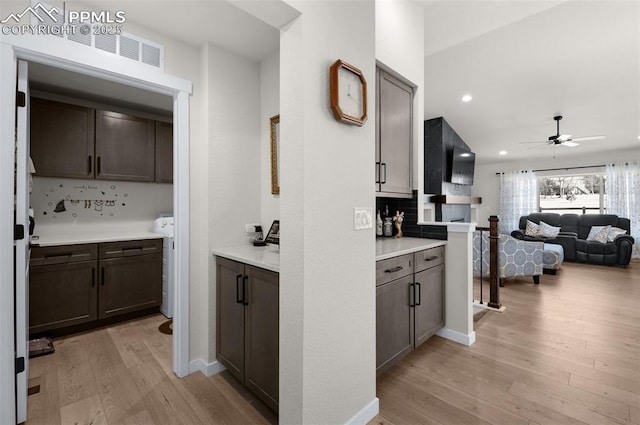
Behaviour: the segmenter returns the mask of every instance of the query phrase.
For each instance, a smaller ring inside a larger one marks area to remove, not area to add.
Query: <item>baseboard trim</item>
[[[203,373],[207,377],[214,375],[221,372],[226,369],[219,361],[215,361],[211,363],[207,363],[202,359],[194,359],[189,364],[189,374],[199,371]]]
[[[476,335],[474,331],[469,334],[465,334],[446,328],[441,328],[437,333],[437,335],[442,337],[464,345],[469,346],[473,344],[476,339]]]
[[[376,397],[366,406],[357,413],[352,418],[347,421],[345,425],[365,425],[379,413],[379,399]]]

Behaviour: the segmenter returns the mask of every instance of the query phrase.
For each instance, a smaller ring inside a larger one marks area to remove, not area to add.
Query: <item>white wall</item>
[[[271,162],[270,139],[270,118],[279,114],[280,109],[279,105],[280,87],[279,83],[280,63],[280,56],[279,51],[260,62],[260,133],[261,171],[260,175],[261,181],[261,223],[264,228],[265,236],[271,222],[280,217],[279,196],[271,193]]]
[[[576,155],[570,158],[566,157],[554,159],[550,157],[546,159],[533,159],[518,161],[476,164],[474,179],[473,196],[482,196],[482,204],[478,206],[478,226],[488,226],[488,216],[498,214],[500,191],[499,176],[495,173],[506,171],[529,170],[536,170],[569,167],[578,167],[600,165],[619,161],[640,160],[640,149],[632,149],[627,151],[611,151],[594,155]],[[569,173],[579,172],[579,170],[568,170]],[[563,170],[556,173],[562,174]]]
[[[173,209],[173,188],[171,184],[148,183],[121,181],[71,179],[44,177],[33,177],[33,191],[30,197],[30,207],[34,209],[35,217],[38,227],[50,225],[71,225],[78,224],[99,225],[104,223],[114,224],[133,221],[147,221],[150,231],[153,219],[158,218],[160,214],[171,214]],[[66,211],[55,213],[56,204],[63,200]],[[91,204],[85,203],[84,200],[90,200]]]
[[[374,172],[375,108],[370,107],[368,121],[361,127],[344,124],[334,120],[329,104],[329,67],[339,58],[361,69],[368,82],[375,81],[375,11],[373,2],[352,1],[312,2],[289,2],[303,14],[281,32],[280,59],[280,90],[282,178],[280,214],[283,225],[280,252],[280,424],[344,424],[356,417],[365,422],[377,411],[375,365],[375,237],[373,229],[357,231],[353,229],[353,207],[371,206],[374,195],[371,182]],[[374,84],[368,84],[369,105],[374,105]]]
[[[209,157],[206,166],[209,172],[208,190],[209,214],[209,225],[210,288],[207,300],[210,314],[207,324],[210,336],[208,360],[215,359],[215,263],[210,251],[215,248],[234,246],[250,243],[246,240],[244,225],[260,221],[261,178],[260,163],[260,115],[260,69],[258,64],[209,43],[205,48],[208,65],[208,92],[208,112],[205,120],[208,124],[208,133]]]
[[[413,188],[420,194],[424,193],[424,165],[423,154],[424,114],[424,10],[422,5],[405,0],[395,0],[391,1],[375,1],[375,39],[376,43],[375,50],[376,59],[386,67],[394,71],[417,86],[413,102],[414,113],[413,132]],[[418,208],[419,214],[418,221],[422,221],[422,208]]]

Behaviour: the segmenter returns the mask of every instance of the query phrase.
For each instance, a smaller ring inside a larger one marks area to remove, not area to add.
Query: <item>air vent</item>
[[[102,34],[99,25],[95,24],[83,35],[81,32],[77,24],[74,33],[65,28],[61,31],[51,31],[52,35],[66,39],[76,44],[80,44],[148,65],[164,70],[164,46],[132,34],[124,32],[120,34]],[[47,25],[64,27],[68,21],[68,9],[67,13],[67,19],[63,18],[62,8],[52,6],[43,2],[31,0],[31,7],[35,10],[42,11],[46,9],[47,13],[38,13],[38,17],[31,13],[31,25]],[[85,28],[89,24],[82,24]]]
[[[142,44],[142,62],[156,67],[160,66],[161,53],[160,48],[146,44]]]
[[[90,33],[85,35],[79,32],[74,33],[76,34],[70,34],[68,35],[68,39],[75,42],[89,46],[91,46],[92,41],[92,37]]]
[[[140,43],[136,40],[132,38],[125,36],[120,36],[120,48],[119,52],[121,56],[136,60],[139,60],[140,56]]]
[[[95,48],[109,52],[117,55],[117,42],[118,40],[116,35],[95,35]]]

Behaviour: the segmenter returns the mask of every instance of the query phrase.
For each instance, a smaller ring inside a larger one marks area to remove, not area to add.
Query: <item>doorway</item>
[[[0,57],[4,77],[0,83],[0,90],[3,94],[0,123],[3,139],[11,140],[14,136],[14,123],[16,95],[15,86],[18,59],[23,59],[133,87],[170,96],[173,104],[174,136],[174,159],[175,175],[173,193],[173,208],[176,226],[175,243],[176,268],[174,275],[176,283],[174,339],[172,354],[173,361],[172,370],[179,377],[187,375],[189,370],[188,317],[188,263],[188,228],[188,160],[189,116],[188,105],[191,88],[190,82],[166,75],[161,72],[142,72],[138,69],[132,69],[125,75],[118,63],[108,63],[103,56],[89,53],[83,55],[81,62],[74,54],[53,41],[40,40],[36,43],[23,37],[14,46],[10,42],[0,46]],[[13,344],[7,343],[14,340],[15,329],[3,326],[0,330],[0,339],[4,348],[0,354],[2,376],[15,374],[13,359],[14,355]],[[12,288],[5,288],[0,301],[3,322],[9,324],[27,318],[14,310],[14,293]],[[13,191],[13,150],[3,149],[3,165],[12,165],[4,168],[0,191],[7,199]],[[15,412],[18,397],[26,398],[26,394],[16,394],[15,383],[2,382],[0,390],[3,394],[0,411]],[[0,250],[0,262],[7,265],[13,263],[14,254],[4,244]],[[0,214],[3,223],[13,223],[13,205],[2,206]],[[3,226],[3,241],[13,240],[13,235],[5,234]]]

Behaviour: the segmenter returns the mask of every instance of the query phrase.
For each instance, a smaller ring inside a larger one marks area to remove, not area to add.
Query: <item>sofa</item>
[[[514,230],[511,234],[514,238],[529,241],[541,241],[546,243],[557,244],[563,246],[565,260],[596,264],[619,266],[625,266],[629,264],[633,249],[634,239],[630,234],[630,220],[626,218],[621,218],[616,215],[588,215],[545,213],[534,213],[529,215],[520,217],[518,230]],[[625,234],[616,235],[613,241],[600,242],[593,240],[587,240],[593,226],[609,226],[625,230]],[[531,236],[526,235],[527,220],[539,225],[542,221],[548,225],[561,228],[559,232],[555,237]]]
[[[534,284],[539,284],[539,278],[543,273],[543,243],[518,240],[508,235],[499,235],[498,246],[498,270],[499,286],[503,286],[504,279],[510,277],[529,276],[533,278]],[[488,277],[489,273],[490,251],[489,247],[490,243],[489,232],[485,231],[475,231],[473,238],[473,266],[474,276]]]

